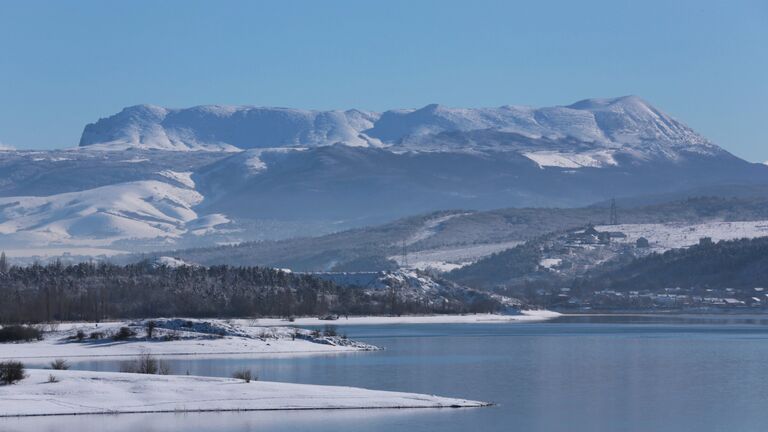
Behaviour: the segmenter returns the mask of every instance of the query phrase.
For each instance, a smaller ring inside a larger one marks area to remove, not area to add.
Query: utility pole
[[[406,241],[407,240],[403,239],[402,244],[402,250],[401,267],[406,268],[408,265],[407,246]]]
[[[618,220],[618,216],[615,197],[611,199],[610,214],[610,218],[609,225],[617,225],[619,224]]]

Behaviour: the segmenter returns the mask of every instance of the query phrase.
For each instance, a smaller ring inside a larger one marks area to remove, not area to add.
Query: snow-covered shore
[[[0,417],[19,416],[179,412],[342,409],[416,408],[479,407],[489,405],[483,402],[419,394],[369,390],[359,388],[264,382],[246,382],[235,379],[191,376],[147,375],[125,373],[74,371],[27,370],[28,377],[14,385],[0,386]],[[59,382],[49,382],[49,375],[54,375]]]
[[[434,324],[510,323],[543,321],[559,317],[560,313],[543,310],[530,310],[517,315],[479,314],[457,315],[404,316],[398,317],[376,316],[340,318],[336,320],[325,320],[318,318],[297,318],[292,321],[276,318],[249,320],[244,319],[218,320],[157,319],[158,326],[152,339],[145,338],[145,324],[149,320],[99,323],[68,323],[59,325],[55,331],[46,332],[43,340],[24,343],[0,344],[0,359],[51,359],[55,358],[132,357],[147,353],[157,356],[201,356],[214,357],[244,355],[265,355],[286,356],[378,350],[378,347],[339,336],[313,335],[311,331],[287,326],[337,326],[341,335],[345,325]],[[129,326],[137,335],[126,340],[114,340],[111,336],[125,326]],[[80,341],[74,337],[79,329],[85,337]],[[102,335],[100,339],[91,338],[94,333]]]
[[[134,357],[143,353],[150,353],[156,356],[179,356],[266,355],[293,355],[378,350],[375,346],[351,340],[340,336],[318,335],[306,330],[287,327],[266,327],[248,320],[210,320],[159,319],[153,320],[157,325],[150,340],[146,336],[146,324],[149,320],[102,323],[73,323],[61,324],[56,330],[44,333],[44,340],[24,343],[0,344],[0,359],[90,358],[95,357]],[[122,327],[126,327],[136,334],[124,340],[115,340],[114,336]],[[79,330],[84,338],[79,341],[76,336]]]
[[[353,325],[376,325],[399,324],[455,324],[529,322],[543,321],[559,317],[561,313],[545,310],[527,310],[518,315],[482,314],[452,315],[421,315],[387,316],[364,316],[360,317],[352,316],[347,318],[342,316],[335,320],[324,320],[317,318],[296,318],[292,323],[282,319],[260,319],[256,321],[256,325],[271,326],[277,326],[290,324],[300,326],[315,326],[332,325],[336,326]]]

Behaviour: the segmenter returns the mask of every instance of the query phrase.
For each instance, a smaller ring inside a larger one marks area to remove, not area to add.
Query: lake
[[[768,427],[768,319],[761,316],[625,316],[563,317],[549,322],[486,324],[355,326],[338,326],[348,336],[384,347],[385,351],[297,357],[214,359],[186,358],[169,361],[174,372],[227,377],[242,366],[254,369],[262,380],[352,386],[443,395],[494,402],[497,406],[473,409],[277,412],[121,415],[0,419],[1,431],[225,431],[394,431],[668,431],[765,431]],[[119,361],[74,362],[75,369],[119,370]]]

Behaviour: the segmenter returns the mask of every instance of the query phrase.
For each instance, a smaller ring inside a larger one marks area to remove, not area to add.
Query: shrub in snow
[[[113,339],[117,341],[122,340],[126,340],[136,335],[136,333],[128,327],[121,327],[118,331],[118,332],[113,335]]]
[[[325,337],[326,336],[337,336],[337,330],[336,326],[330,325],[326,325],[323,332]]]
[[[56,359],[50,363],[50,365],[51,369],[58,370],[66,370],[70,369],[70,365],[66,360],[62,359]]]
[[[14,325],[12,326],[6,326],[0,329],[0,343],[9,342],[20,342],[18,341],[28,342],[34,340],[42,340],[42,332],[35,327]]]
[[[90,338],[94,340],[104,339],[104,333],[102,332],[93,332],[91,333],[90,334]]]
[[[240,369],[234,372],[232,376],[233,378],[238,379],[244,380],[247,384],[248,383],[252,380],[258,381],[258,377],[254,374],[252,372],[250,369],[247,369],[243,368],[245,369]]]
[[[76,334],[75,336],[78,341],[82,341],[85,337],[85,334],[83,330],[77,330]]]
[[[161,338],[165,341],[169,341],[180,340],[181,337],[180,337],[179,333],[174,330],[170,331],[169,331]]]
[[[166,362],[157,359],[149,353],[144,353],[134,360],[130,361],[122,362],[120,368],[120,372],[131,373],[148,374],[169,375],[171,371],[170,365]]]
[[[0,384],[4,385],[8,385],[13,384],[18,381],[22,380],[26,377],[24,366],[21,362],[15,361],[7,361],[3,362],[0,362]]]
[[[59,382],[58,378],[52,374],[50,374],[48,379],[48,383],[55,383]]]

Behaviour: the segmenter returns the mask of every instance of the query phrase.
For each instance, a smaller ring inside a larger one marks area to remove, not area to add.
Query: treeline
[[[23,267],[13,266],[0,272],[0,323],[30,323],[52,321],[95,321],[117,318],[135,318],[163,316],[214,317],[303,316],[319,316],[327,314],[399,314],[433,312],[440,313],[456,313],[477,310],[477,305],[452,304],[448,309],[442,304],[439,311],[429,304],[393,298],[389,291],[376,291],[350,287],[343,287],[311,276],[284,272],[269,268],[217,266],[208,267],[196,266],[166,267],[143,262],[125,266],[103,263],[96,264],[86,263],[65,266],[59,263]]]
[[[538,268],[542,253],[542,244],[547,237],[542,237],[483,258],[472,264],[449,272],[446,277],[455,282],[474,287],[488,289],[511,285],[517,286],[524,285],[526,281],[525,277],[533,274]]]

